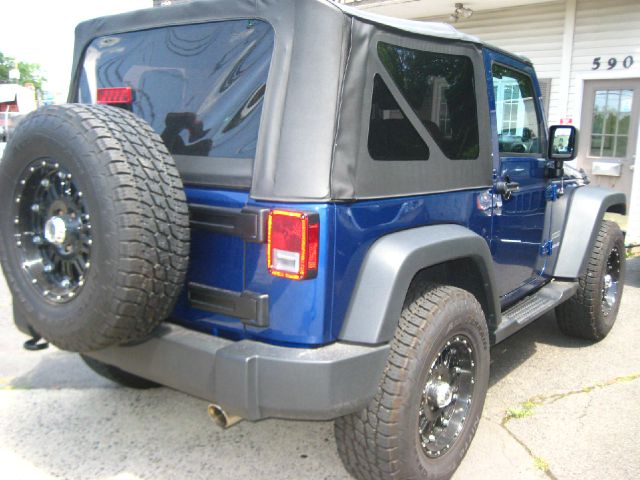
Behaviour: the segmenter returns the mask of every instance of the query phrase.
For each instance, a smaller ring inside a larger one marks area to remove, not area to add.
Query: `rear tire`
[[[106,364],[85,355],[80,354],[81,358],[89,368],[99,375],[122,386],[137,389],[148,389],[161,387],[161,385],[130,373],[111,365]]]
[[[614,325],[617,315],[624,286],[625,266],[625,256],[624,237],[618,225],[610,221],[603,221],[589,258],[585,273],[579,280],[579,287],[576,294],[556,309],[556,317],[560,330],[567,335],[593,341],[599,341],[606,337]]]
[[[335,434],[339,455],[349,473],[359,480],[403,479],[446,479],[452,475],[462,460],[476,431],[481,416],[489,380],[489,337],[484,314],[478,302],[471,293],[455,287],[423,284],[413,288],[408,295],[391,347],[386,367],[376,396],[363,411],[336,419]]]

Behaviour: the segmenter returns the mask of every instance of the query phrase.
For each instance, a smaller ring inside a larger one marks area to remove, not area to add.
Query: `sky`
[[[75,26],[80,22],[87,19],[134,10],[151,7],[153,0],[3,0],[0,9],[0,50],[4,55],[13,57],[20,61],[40,64],[47,81],[45,89],[65,98],[69,82],[72,61]]]

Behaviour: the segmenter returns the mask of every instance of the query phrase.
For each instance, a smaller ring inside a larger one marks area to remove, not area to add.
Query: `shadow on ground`
[[[491,371],[490,386],[493,386],[536,353],[536,344],[544,344],[564,348],[581,348],[590,346],[593,342],[568,337],[559,330],[554,312],[550,312],[499,344],[493,347],[491,351]],[[625,283],[627,287],[636,288],[640,287],[640,257],[628,258]]]
[[[114,383],[95,374],[84,364],[79,355],[55,350],[41,356],[39,363],[32,369],[24,375],[15,378],[9,383],[13,389],[60,389],[67,388],[72,389],[103,388],[118,387]],[[33,352],[32,355],[38,355],[38,352]]]
[[[243,422],[228,431],[221,431],[212,425],[205,412],[207,403],[164,388],[142,392],[121,388],[97,376],[85,366],[78,356],[60,351],[49,351],[42,355],[40,362],[26,374],[14,379],[10,384],[14,391],[0,397],[0,410],[11,414],[0,416],[0,429],[4,432],[2,442],[17,457],[43,474],[39,478],[48,478],[52,475],[71,479],[90,478],[129,478],[151,478],[160,480],[176,478],[204,479],[249,478],[256,480],[275,478],[286,479],[303,478],[348,479],[336,455],[331,422],[289,422],[270,420],[255,423]],[[545,344],[567,348],[582,348],[590,343],[565,337],[557,327],[554,314],[550,313],[493,348],[490,382],[493,386],[536,353],[537,345]],[[640,257],[629,260],[627,283],[632,288],[640,286]],[[49,390],[46,396],[39,394],[35,389]]]

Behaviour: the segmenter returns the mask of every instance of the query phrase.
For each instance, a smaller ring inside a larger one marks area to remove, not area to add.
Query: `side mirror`
[[[575,158],[577,153],[577,129],[573,126],[555,125],[550,127],[549,132],[549,143],[548,158],[552,160],[561,160],[559,161],[571,160]]]

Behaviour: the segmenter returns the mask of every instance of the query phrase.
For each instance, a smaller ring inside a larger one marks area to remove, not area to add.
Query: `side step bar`
[[[514,333],[557,306],[562,303],[576,293],[578,286],[578,282],[558,281],[552,281],[533,294],[525,298],[502,313],[502,320],[495,333],[495,345]]]

